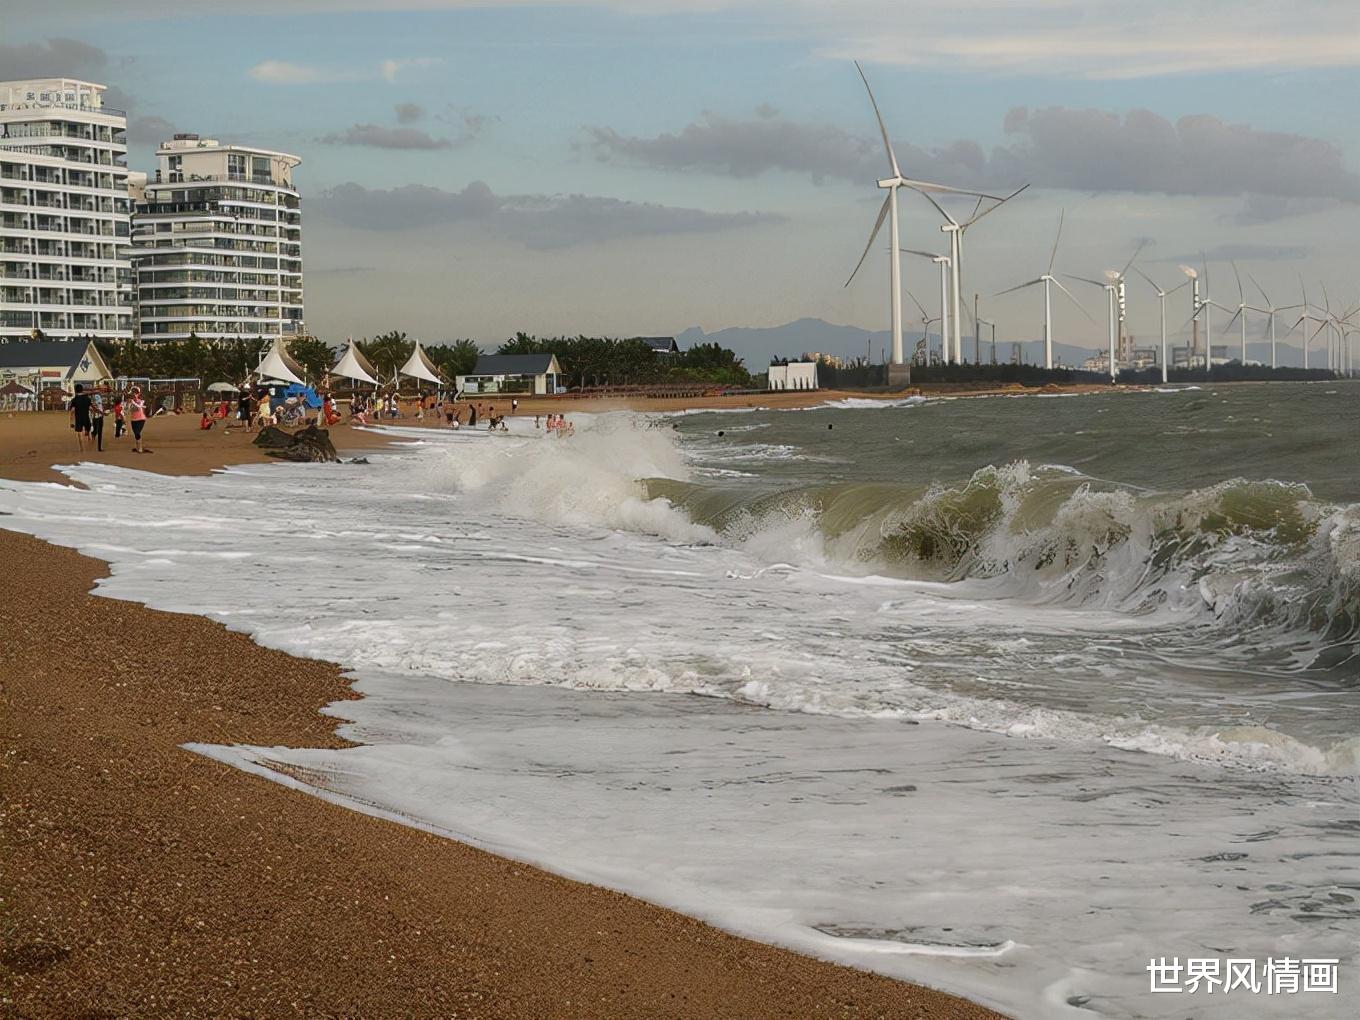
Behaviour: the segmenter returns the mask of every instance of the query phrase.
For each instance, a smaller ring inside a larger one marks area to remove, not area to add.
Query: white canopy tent
[[[440,377],[437,367],[433,364],[425,353],[419,341],[417,340],[411,355],[399,371],[399,375],[404,375],[423,380],[442,386],[445,381]]]
[[[288,354],[285,341],[280,338],[275,340],[269,352],[257,368],[256,374],[263,379],[292,382],[305,386],[302,376],[304,370]]]
[[[355,342],[351,336],[346,350],[337,363],[331,370],[331,374],[352,380],[378,385],[374,367],[364,355],[359,351]]]

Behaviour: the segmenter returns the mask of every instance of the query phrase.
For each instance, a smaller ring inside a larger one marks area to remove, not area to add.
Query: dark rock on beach
[[[255,445],[264,448],[270,455],[281,459],[298,462],[337,462],[339,458],[326,430],[311,425],[291,434],[282,429],[268,425],[254,440]]]

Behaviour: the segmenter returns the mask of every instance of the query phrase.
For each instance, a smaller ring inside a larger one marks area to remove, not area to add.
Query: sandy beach
[[[107,564],[30,538],[0,530],[0,557],[13,568],[0,596],[0,725],[5,751],[0,773],[3,949],[0,959],[0,1015],[19,1017],[419,1017],[852,1017],[979,1018],[999,1015],[951,996],[748,941],[630,897],[578,883],[411,828],[354,813],[183,751],[186,742],[335,747],[334,721],[318,713],[326,703],[353,696],[336,666],[267,650],[211,621],[90,595]],[[202,474],[224,464],[265,461],[246,434],[200,433],[196,416],[155,419],[146,430],[151,456],[132,456],[126,436],[81,459],[61,414],[0,418],[0,475],[21,480],[61,481],[53,466],[88,459],[171,474]],[[339,428],[333,438],[343,454],[383,444],[381,434]],[[725,399],[763,405],[836,399],[823,392]],[[566,404],[566,412],[603,409],[582,401]]]

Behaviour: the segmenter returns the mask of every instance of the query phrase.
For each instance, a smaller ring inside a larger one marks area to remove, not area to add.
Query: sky
[[[1063,215],[1056,271],[1096,278],[1144,245],[1137,264],[1163,286],[1183,281],[1178,264],[1208,257],[1210,297],[1233,309],[1240,302],[1231,261],[1237,262],[1249,302],[1296,305],[1304,279],[1313,301],[1360,302],[1360,145],[1351,108],[1360,90],[1360,6],[1326,0],[1111,3],[1104,0],[591,0],[546,3],[461,0],[236,0],[231,4],[158,0],[9,0],[0,47],[0,79],[66,74],[106,83],[129,116],[130,166],[153,171],[155,143],[180,130],[299,154],[295,182],[303,193],[306,323],[330,343],[398,328],[433,343],[468,336],[490,348],[516,332],[633,336],[773,325],[809,316],[874,330],[888,327],[886,230],[851,286],[844,284],[869,239],[889,165],[855,59],[875,90],[903,175],[996,194],[1031,187],[967,233],[964,287],[1006,340],[1041,336],[1043,301],[1038,289],[993,296],[1044,271]],[[1055,305],[1056,339],[1093,348],[1104,345],[1103,295],[1089,284],[1068,283],[1098,324],[1061,299]],[[903,246],[943,252],[939,214],[919,195],[902,194]],[[1130,285],[1130,329],[1151,343],[1158,331],[1156,295],[1142,278]],[[904,284],[933,314],[940,299],[935,267],[922,258],[904,258]],[[1190,314],[1187,290],[1168,307],[1173,337]]]

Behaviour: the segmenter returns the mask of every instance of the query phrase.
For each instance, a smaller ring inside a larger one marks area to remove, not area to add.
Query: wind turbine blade
[[[1165,293],[1169,295],[1177,292],[1185,287],[1190,286],[1191,282],[1188,278],[1180,284]]]
[[[1053,282],[1086,316],[1089,319],[1094,323],[1096,320],[1080,301],[1073,296],[1069,290],[1058,280],[1054,278]]]
[[[915,255],[931,259],[932,260],[943,257],[935,253],[919,250],[902,248],[898,250],[903,253]]]
[[[1060,211],[1060,220],[1054,242],[1048,267],[1047,274],[1051,276],[1053,271],[1054,266],[1065,219],[1065,208]]]
[[[1147,243],[1145,239],[1138,244],[1133,254],[1126,264],[1120,275],[1121,280],[1125,276]]]
[[[1043,282],[1043,278],[1036,278],[1036,279],[1026,282],[996,293],[992,296],[997,297],[1017,291]]]
[[[1083,277],[1072,274],[1063,274],[1072,279],[1091,284],[1102,288],[1103,289],[1109,286],[1108,282]]]
[[[1235,260],[1230,263],[1233,269],[1239,292],[1239,303],[1245,303],[1244,291],[1243,288],[1240,273],[1236,265]]]
[[[1299,276],[1303,301],[1302,307],[1307,308],[1308,306],[1308,301],[1306,291],[1306,287],[1301,273]]]
[[[949,223],[956,226],[959,224],[930,193],[913,188],[925,197]]]
[[[1150,284],[1159,295],[1162,293],[1161,288],[1144,272],[1141,269],[1135,268],[1134,271]],[[1180,286],[1184,286],[1184,283]]]
[[[1243,311],[1239,308],[1221,331],[1220,336],[1226,335]]]
[[[929,314],[920,302],[910,290],[905,290],[907,294],[920,311],[923,317],[929,319]]]
[[[1201,254],[1203,267],[1204,267],[1204,286],[1206,296],[1209,292],[1209,273],[1207,260],[1207,256],[1202,250]]]
[[[1314,339],[1325,329],[1329,328],[1331,324],[1330,322],[1322,322],[1309,339],[1309,342]]]
[[[854,270],[846,282],[845,287],[849,286],[862,266],[888,214],[892,198],[891,189],[881,208],[865,249]]]
[[[856,60],[855,65],[866,88],[881,132],[886,151],[894,177],[901,177],[897,161],[882,117],[876,102],[874,95],[861,66]]]
[[[1008,199],[972,190],[953,187],[914,179],[904,178],[903,185],[922,192],[932,192],[984,198],[999,203]]]
[[[1260,284],[1253,275],[1249,273],[1248,277],[1261,295],[1268,309],[1274,307],[1270,299]]]
[[[976,209],[973,218],[964,224],[964,228],[970,226],[979,220],[989,215],[1027,189],[1031,185],[1025,184],[1010,194],[1001,199],[993,199],[995,204],[983,211],[979,214]]]

